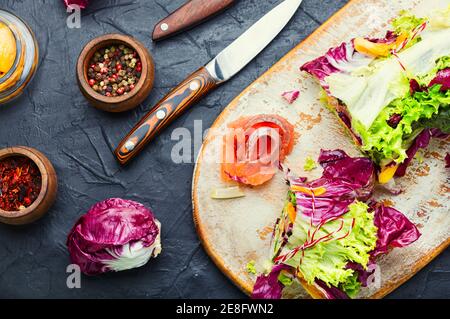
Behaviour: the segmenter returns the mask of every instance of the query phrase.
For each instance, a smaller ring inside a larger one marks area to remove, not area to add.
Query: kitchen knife
[[[188,108],[195,103],[202,97],[222,83],[233,77],[264,49],[278,34],[287,24],[301,4],[302,0],[285,0],[267,14],[257,22],[206,65],[195,72],[170,92],[148,113],[141,120],[121,142],[114,152],[118,160],[122,165],[127,163],[141,151],[146,144],[150,141],[163,129]]]
[[[236,0],[190,0],[188,2],[161,21],[157,23],[154,29],[152,39],[156,41],[164,39],[191,28],[203,22],[226,9],[233,4]]]

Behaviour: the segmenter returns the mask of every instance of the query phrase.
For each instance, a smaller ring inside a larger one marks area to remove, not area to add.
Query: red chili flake
[[[30,206],[38,197],[41,190],[42,180],[41,174],[36,164],[26,157],[16,156],[14,157],[8,157],[0,161],[0,209],[6,211],[17,211]]]

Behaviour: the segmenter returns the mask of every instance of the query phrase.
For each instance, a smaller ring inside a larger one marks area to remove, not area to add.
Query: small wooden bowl
[[[5,211],[0,209],[0,222],[8,224],[17,225],[28,224],[42,217],[49,209],[53,204],[56,198],[57,190],[57,177],[53,166],[46,156],[35,149],[23,146],[0,149],[0,161],[8,157],[17,156],[23,156],[28,158],[36,164],[41,174],[42,180],[41,190],[37,199],[33,202],[31,206],[19,211]]]
[[[77,76],[78,84],[82,93],[90,102],[96,108],[109,112],[123,112],[134,108],[144,101],[149,94],[153,87],[155,69],[153,60],[149,52],[141,42],[129,36],[118,34],[107,34],[94,39],[87,44],[82,51],[79,56],[77,64]],[[114,97],[106,97],[96,92],[89,86],[87,74],[89,63],[93,55],[100,49],[113,44],[123,44],[135,50],[141,59],[142,67],[141,77],[133,90],[125,95]]]

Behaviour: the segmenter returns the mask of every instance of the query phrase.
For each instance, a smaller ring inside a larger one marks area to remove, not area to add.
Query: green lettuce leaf
[[[315,236],[316,239],[327,235],[334,232],[332,236],[333,240],[319,243],[310,248],[305,249],[303,255],[301,251],[285,262],[287,264],[298,269],[308,283],[312,284],[316,279],[320,279],[328,285],[340,288],[346,292],[351,296],[355,296],[359,292],[360,284],[356,279],[354,270],[346,268],[347,263],[351,261],[361,264],[366,269],[370,257],[369,252],[375,248],[377,240],[377,228],[374,224],[374,214],[368,211],[368,206],[362,202],[356,201],[349,206],[349,212],[342,216],[342,219],[329,222],[322,226]],[[288,242],[282,252],[284,254],[293,249],[301,245],[306,241],[308,230],[310,230],[310,221],[300,214],[297,217],[293,230]],[[337,232],[340,227],[343,221],[343,226],[341,230]],[[345,238],[339,239],[339,238],[349,233]],[[351,226],[354,221],[353,229]]]
[[[282,270],[279,275],[278,277],[278,281],[283,284],[283,286],[287,287],[291,285],[292,284],[294,279],[292,275],[293,274],[287,273],[288,272]]]
[[[246,269],[249,274],[255,274],[257,273],[255,265],[255,261],[253,260],[249,262],[248,262],[246,266]]]
[[[429,120],[425,121],[421,121],[420,126],[422,126],[426,128],[435,128],[440,129],[443,133],[448,134],[450,134],[450,107],[434,116]]]
[[[342,290],[351,298],[355,298],[358,294],[360,290],[361,286],[361,284],[358,279],[358,273],[353,271],[353,275],[346,280],[341,286]]]
[[[426,74],[422,75],[418,75],[416,78],[417,82],[422,86],[428,86],[430,82],[434,79],[439,71],[448,68],[450,68],[450,56],[443,56],[436,61],[436,65],[431,71]]]
[[[303,167],[305,171],[311,171],[316,168],[317,168],[317,164],[315,160],[310,156],[308,156],[305,161],[304,167]]]
[[[404,34],[408,35],[408,42],[404,49],[408,48],[412,46],[421,40],[420,36],[413,38],[413,31],[428,19],[419,17],[413,15],[407,11],[403,10],[398,17],[393,20],[391,24],[394,29],[394,31],[397,35]]]
[[[449,133],[449,126],[450,90],[444,92],[440,91],[440,85],[435,85],[426,91],[420,92],[415,92],[412,96],[408,93],[405,97],[396,99],[381,111],[376,119],[368,130],[360,123],[354,119],[352,126],[362,139],[362,150],[366,152],[376,163],[384,165],[393,160],[401,164],[407,157],[406,152],[417,135],[425,128],[440,128],[444,133]],[[438,60],[436,66],[431,72],[432,76],[427,75],[421,78],[422,84],[427,86],[436,73],[440,70],[450,66],[450,57],[446,56]],[[387,123],[393,114],[398,114],[403,117],[396,127],[392,127]],[[426,78],[430,80],[423,80]]]
[[[394,29],[395,33],[399,35],[403,33],[404,34],[409,34],[413,30],[427,20],[424,18],[417,17],[409,12],[405,10],[402,10],[397,18],[393,19],[391,23]]]

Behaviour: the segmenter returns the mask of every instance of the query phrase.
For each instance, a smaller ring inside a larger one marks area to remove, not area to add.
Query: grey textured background
[[[53,163],[59,176],[59,191],[56,204],[46,217],[35,224],[23,227],[0,226],[0,297],[9,298],[114,298],[118,297],[185,298],[241,298],[245,297],[215,266],[202,249],[194,229],[190,193],[193,164],[175,165],[170,158],[171,149],[176,142],[171,140],[171,131],[177,127],[186,127],[192,131],[194,120],[202,119],[204,128],[208,128],[226,105],[241,91],[315,29],[347,1],[341,0],[306,0],[289,25],[267,49],[236,77],[200,102],[179,119],[157,139],[128,167],[122,168],[116,163],[111,153],[119,141],[150,107],[191,72],[207,62],[280,1],[276,0],[240,0],[235,6],[211,21],[177,37],[157,44],[151,42],[150,34],[155,23],[182,4],[185,0],[91,0],[91,6],[83,13],[81,29],[67,29],[66,24],[67,13],[60,0],[0,0],[0,7],[14,12],[29,22],[37,36],[41,51],[40,66],[33,82],[22,97],[10,105],[0,107],[0,147],[26,145],[34,147],[44,152]],[[70,263],[65,243],[66,235],[76,220],[96,202],[110,197],[120,197],[136,200],[151,207],[163,226],[163,252],[160,257],[139,269],[92,278],[82,277],[82,288],[69,290],[66,286],[66,266]],[[93,109],[80,94],[75,79],[75,63],[82,46],[96,36],[113,32],[130,34],[142,41],[152,52],[156,65],[156,80],[154,89],[146,101],[133,111],[124,114],[112,115]],[[448,250],[390,296],[400,298],[450,298],[450,254]]]

